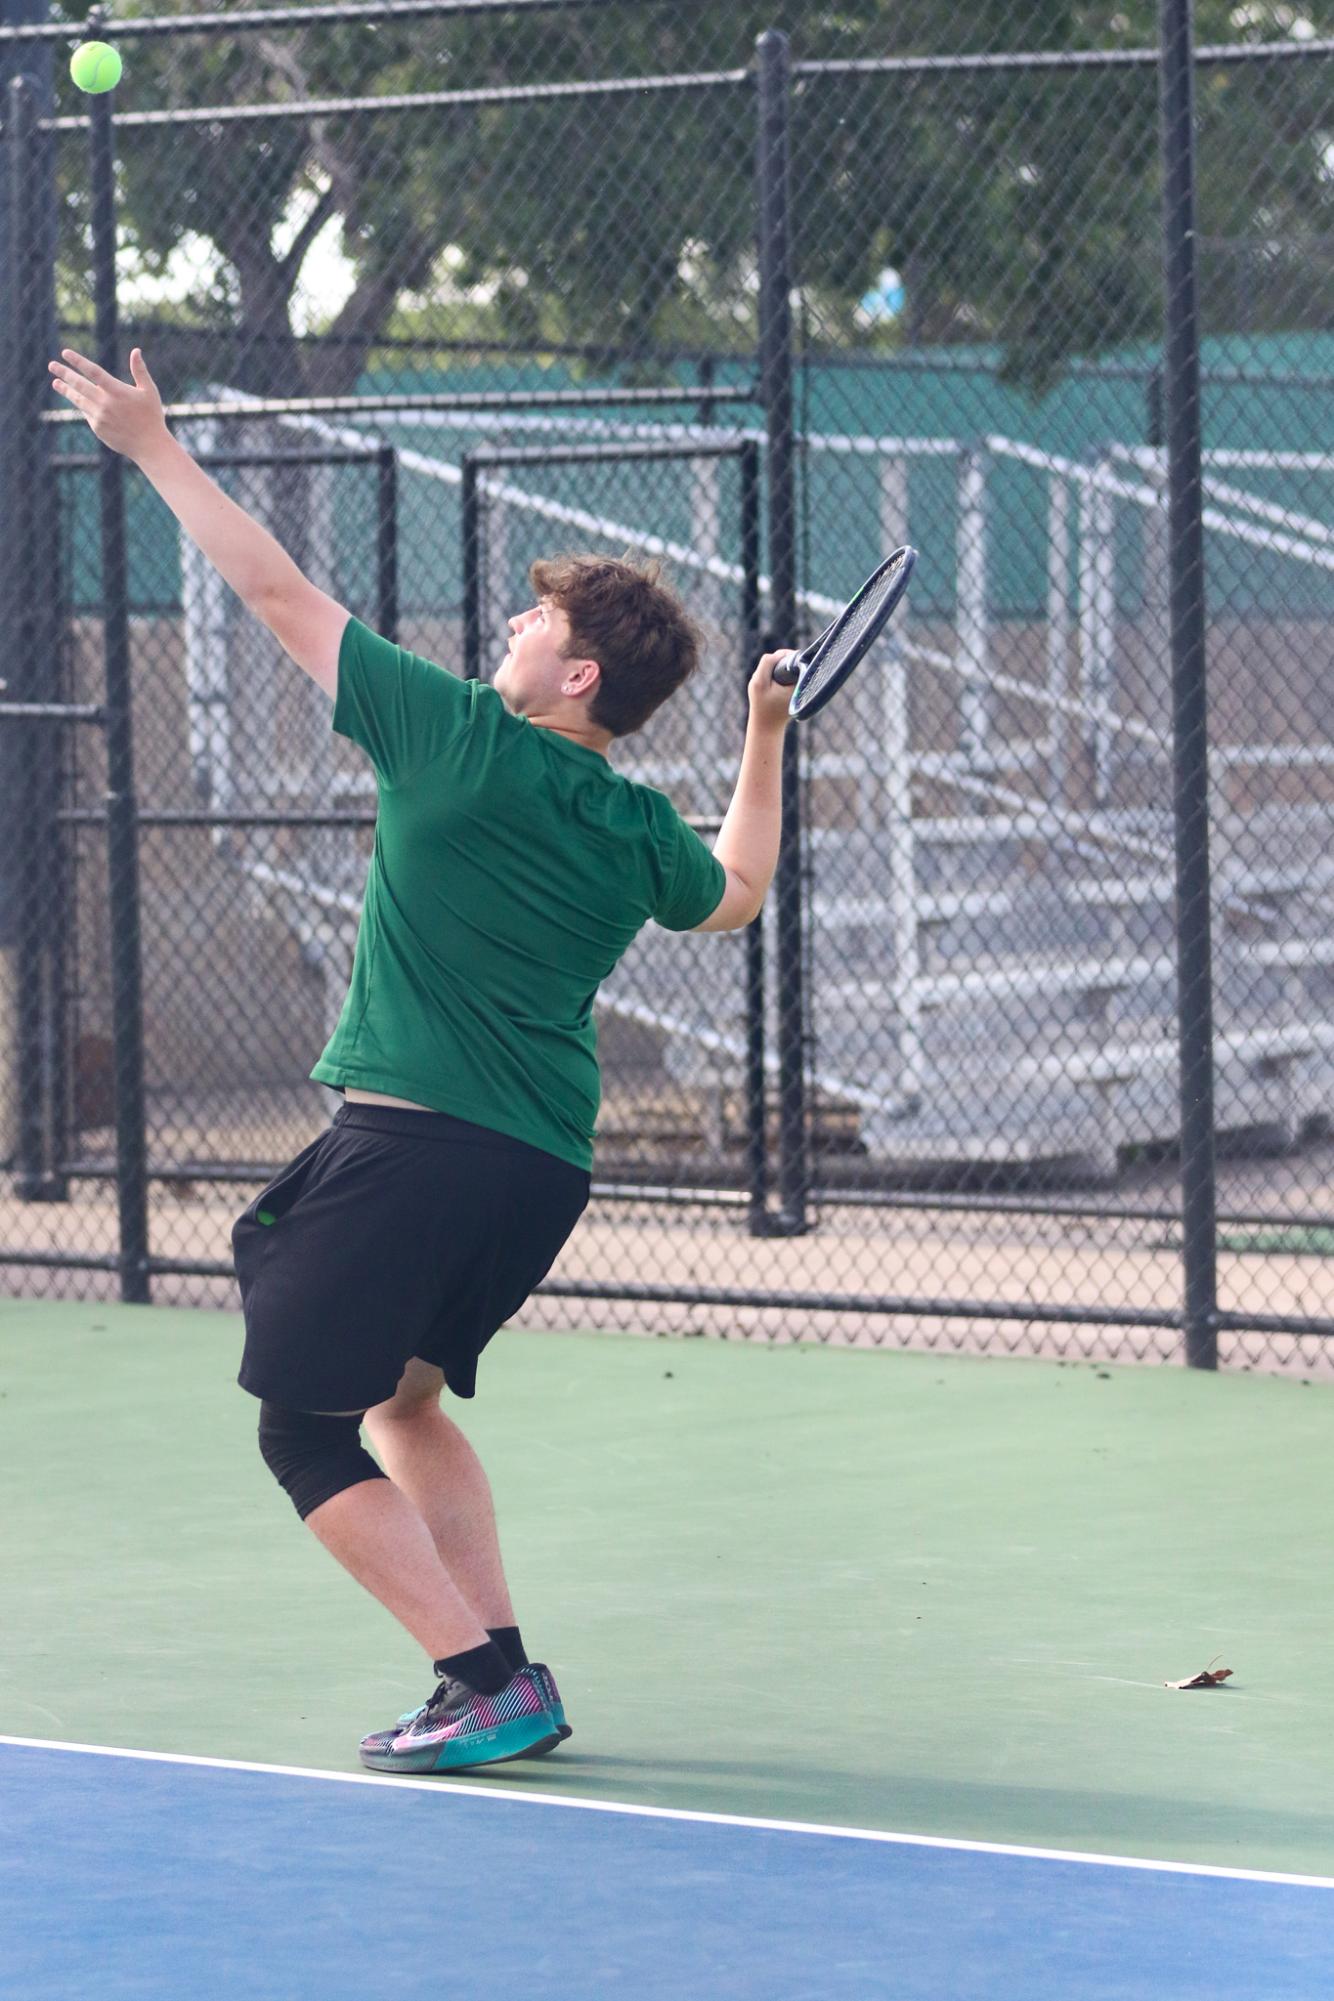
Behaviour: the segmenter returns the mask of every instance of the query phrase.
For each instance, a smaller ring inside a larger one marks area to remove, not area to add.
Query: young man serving
[[[588,1201],[599,1084],[592,1005],[598,988],[647,921],[675,930],[738,930],[759,914],[779,850],[782,740],[791,696],[771,679],[782,652],[765,654],[749,683],[749,720],[736,791],[711,854],[662,793],[617,774],[606,757],[696,670],[699,638],[680,605],[648,569],[591,555],[534,564],[535,604],[509,621],[510,647],[492,686],[464,680],[378,636],[307,580],[279,544],[218,488],[171,434],[141,350],[132,350],[128,384],[71,350],[50,365],[54,384],[105,445],[133,460],[223,578],[333,701],[332,727],[365,750],[377,775],[378,819],[349,991],[337,1028],[311,1074],[345,1095],[332,1123],[240,1216],[232,1234],[247,1329],[239,1383],[260,1401],[259,1444],[265,1461],[317,1538],[426,1650],[438,1683],[421,1707],[362,1740],[359,1757],[371,1769],[416,1773],[453,1770],[549,1751],[570,1731],[551,1671],[527,1658],[504,1576],[488,1479],[466,1439],[440,1407],[442,1388],[470,1399],[481,1349],[547,1274]]]

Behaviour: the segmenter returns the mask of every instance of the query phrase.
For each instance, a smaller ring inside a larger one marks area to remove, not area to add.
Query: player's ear
[[[595,690],[600,679],[600,665],[595,661],[585,659],[567,661],[565,678],[562,683],[562,692],[568,694],[589,695]]]

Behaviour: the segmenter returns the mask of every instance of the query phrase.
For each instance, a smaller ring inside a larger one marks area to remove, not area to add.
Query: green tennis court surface
[[[505,1332],[484,1357],[475,1405],[452,1405],[489,1466],[524,1639],[557,1670],[576,1736],[547,1762],[497,1767],[487,1784],[589,1799],[1301,1874],[1334,1874],[1334,1744],[1327,1723],[1334,1608],[1328,1588],[1333,1390],[1282,1380],[1134,1368]],[[304,1532],[257,1456],[254,1403],[234,1387],[240,1317],[97,1304],[0,1304],[0,1500],[4,1513],[5,1642],[0,1734],[354,1772],[358,1737],[424,1696],[431,1674],[413,1644]],[[1224,1688],[1180,1694],[1162,1687],[1216,1660],[1235,1672]]]

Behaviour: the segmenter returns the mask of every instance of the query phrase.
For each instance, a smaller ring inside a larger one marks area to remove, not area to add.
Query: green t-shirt
[[[461,678],[376,635],[353,617],[342,638],[333,728],[368,752],[378,780],[378,817],[349,990],[336,1030],[311,1074],[318,1081],[402,1097],[510,1135],[589,1170],[600,1095],[593,1004],[596,991],[649,919],[675,931],[695,927],[715,910],[725,888],[725,870],[664,795],[617,772],[600,753],[510,713],[493,687]]]

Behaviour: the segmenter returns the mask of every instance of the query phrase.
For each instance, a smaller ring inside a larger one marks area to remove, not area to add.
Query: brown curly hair
[[[656,709],[698,669],[701,650],[701,634],[674,593],[662,583],[660,564],[591,554],[565,554],[533,562],[528,573],[535,593],[565,612],[571,630],[567,657],[595,660],[602,670],[599,685],[588,711],[591,722],[618,738],[640,730]]]

